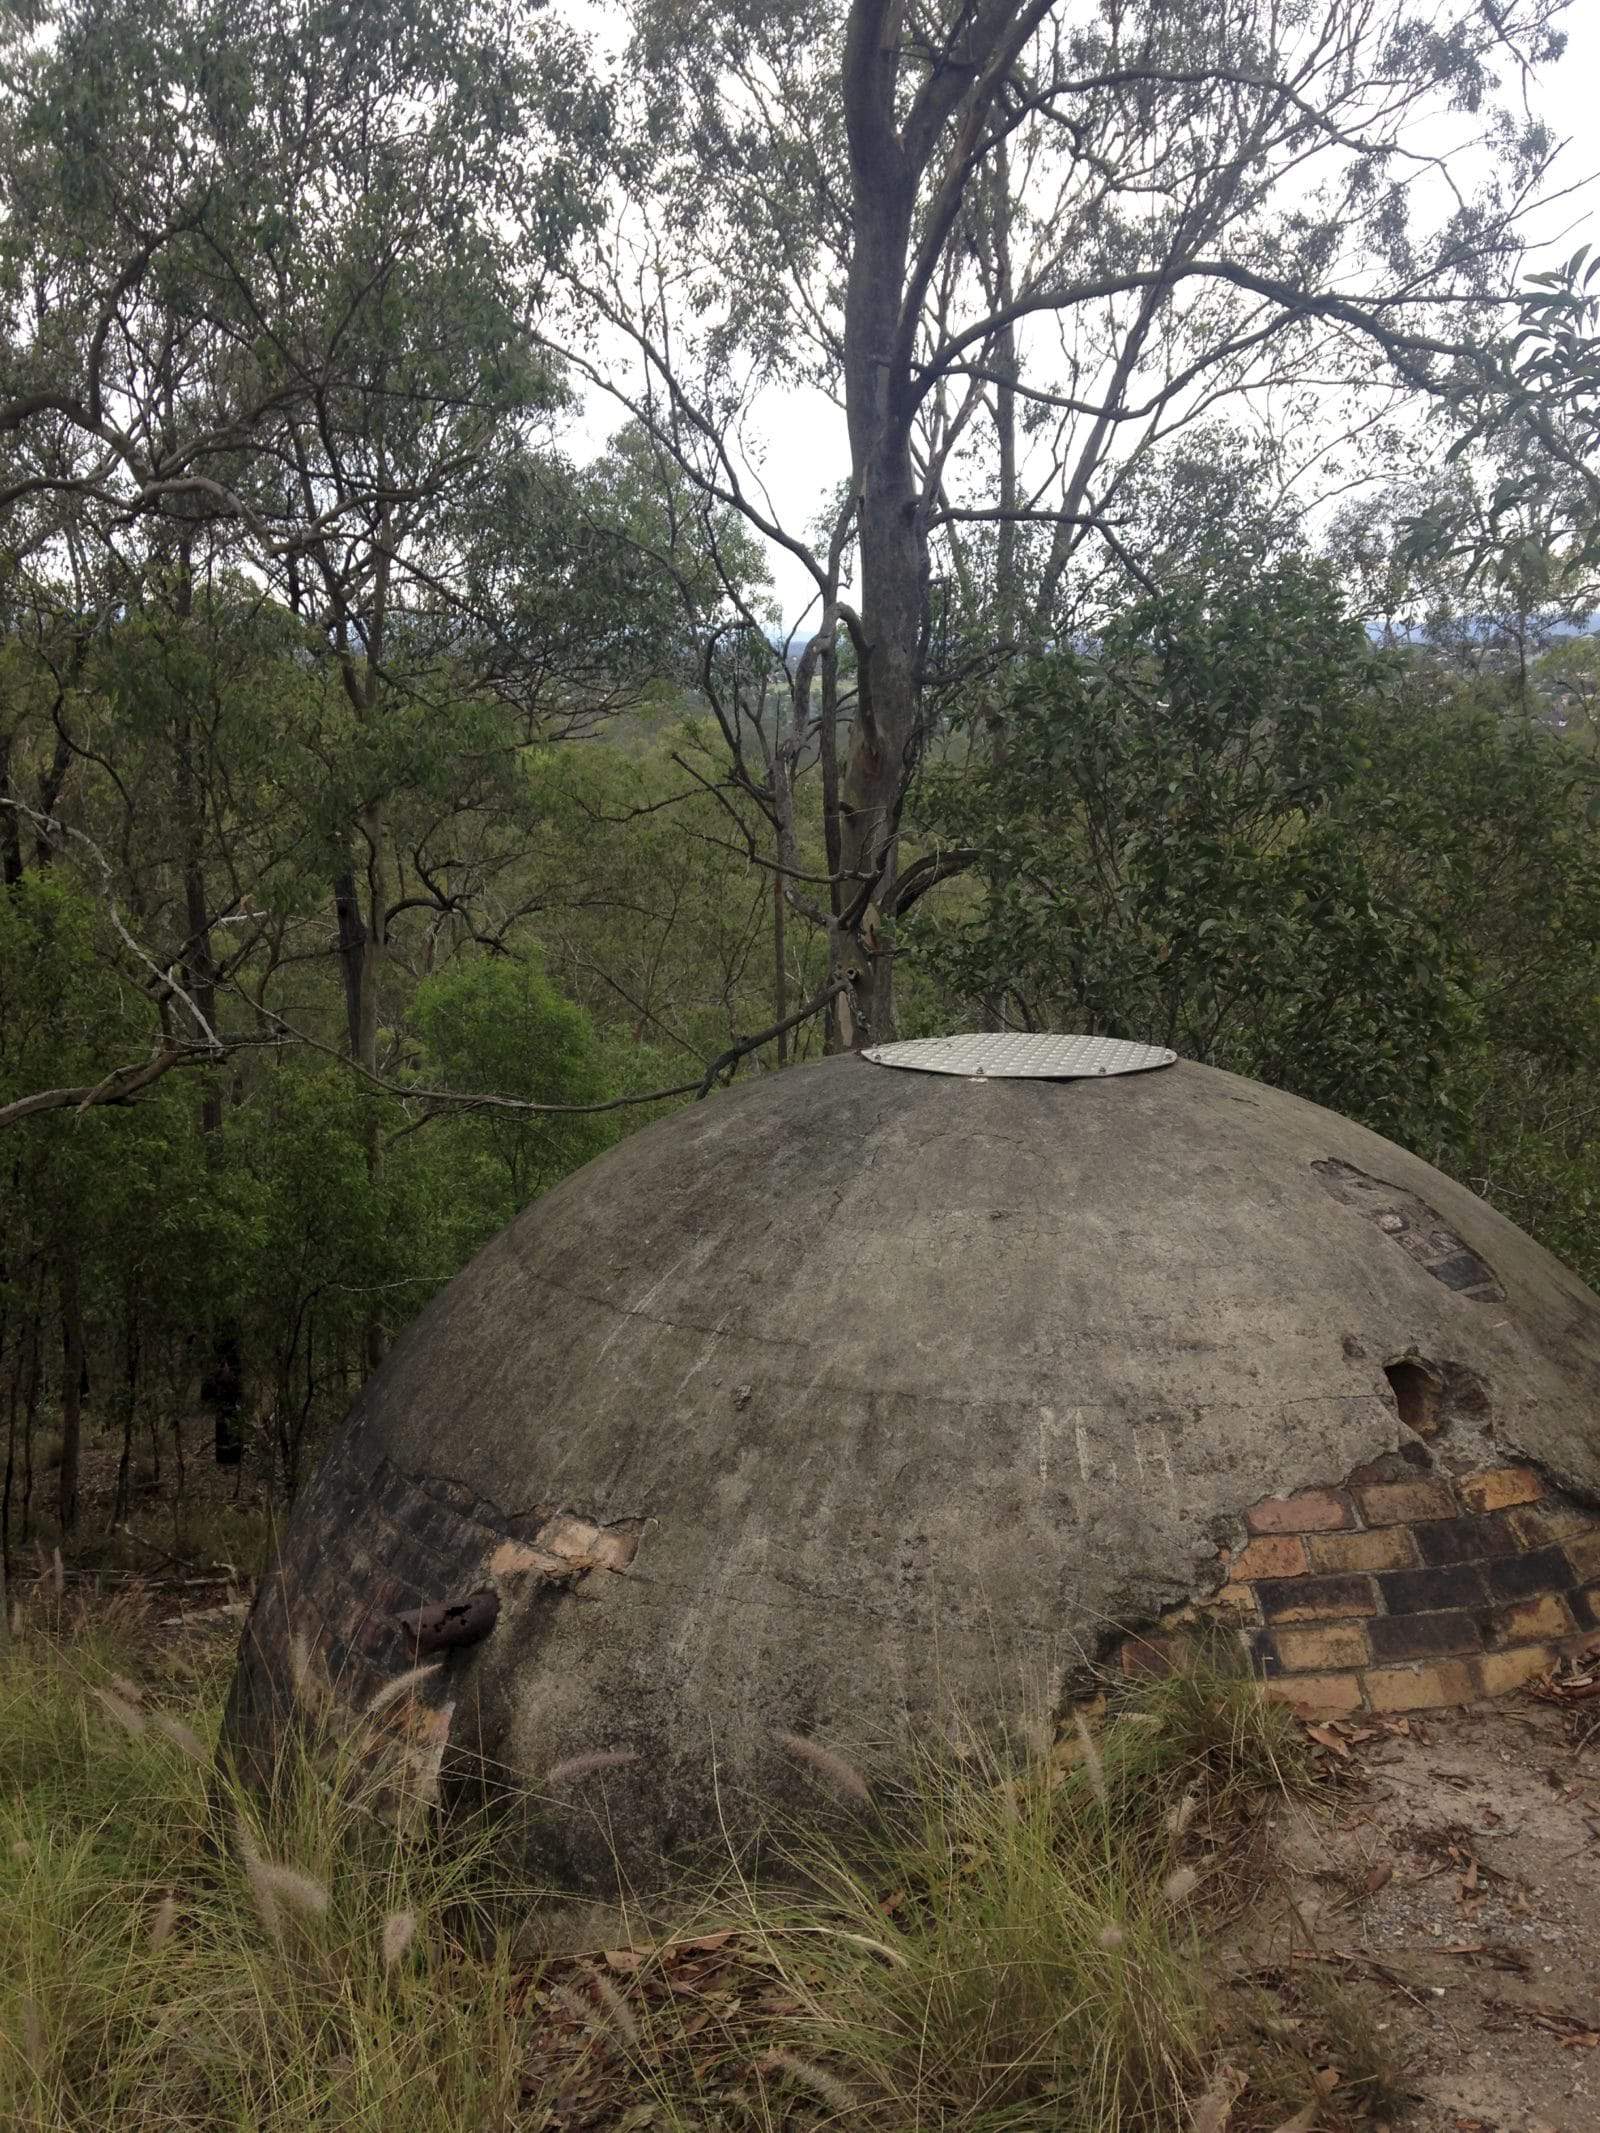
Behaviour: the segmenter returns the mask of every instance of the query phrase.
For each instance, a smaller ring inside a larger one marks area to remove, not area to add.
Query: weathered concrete
[[[1493,1441],[1589,1499],[1600,1493],[1600,1300],[1499,1214],[1399,1148],[1313,1105],[1193,1064],[1125,1079],[1063,1083],[953,1080],[840,1059],[747,1084],[633,1137],[526,1211],[420,1317],[367,1387],[292,1520],[280,1574],[263,1588],[229,1715],[234,1740],[265,1753],[284,1704],[291,1631],[314,1641],[353,1704],[409,1659],[396,1616],[492,1586],[501,1602],[493,1632],[448,1656],[431,1731],[536,1778],[570,1759],[610,1751],[638,1757],[572,1788],[608,1803],[612,1833],[636,1873],[728,1820],[737,1833],[799,1781],[772,1732],[809,1736],[868,1763],[901,1726],[952,1699],[1005,1714],[1223,1575],[1218,1549],[1244,1542],[1246,1510],[1264,1497],[1335,1482],[1407,1440],[1383,1366],[1411,1354],[1487,1403]],[[598,1821],[564,1808],[555,1824],[571,1872],[605,1871]]]

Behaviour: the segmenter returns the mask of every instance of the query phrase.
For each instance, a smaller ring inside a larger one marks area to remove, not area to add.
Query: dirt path
[[[1417,2099],[1404,2123],[1416,2133],[1600,2133],[1600,1676],[1575,1675],[1569,1701],[1556,1705],[1524,1695],[1502,1704],[1394,1721],[1322,1727],[1315,1731],[1337,1783],[1324,1804],[1279,1810],[1277,1831],[1278,1873],[1254,1916],[1241,1960],[1245,1974],[1280,1992],[1309,1971],[1362,1987],[1377,2041],[1392,2045]]]

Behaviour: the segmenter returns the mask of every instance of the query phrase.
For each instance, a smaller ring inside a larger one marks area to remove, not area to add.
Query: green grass
[[[558,2125],[660,2133],[774,2133],[836,2124],[880,2133],[1184,2133],[1225,2055],[1207,1945],[1241,1899],[1239,1863],[1262,1796],[1307,1782],[1295,1726],[1247,1682],[1196,1674],[1142,1687],[1087,1740],[1019,1766],[970,1744],[965,1753],[923,1754],[845,1842],[789,1832],[786,1871],[757,1887],[734,1871],[685,1889],[670,1925],[617,1924],[608,1951],[552,1957],[556,1899],[517,1880],[487,1821],[399,1835],[361,1744],[309,1737],[265,1821],[216,1776],[210,1752],[229,1654],[195,1663],[164,1655],[130,1621],[24,1627],[0,1673],[0,2122],[19,2133],[541,2133]],[[1304,2089],[1287,2058],[1259,2080],[1273,2112]]]

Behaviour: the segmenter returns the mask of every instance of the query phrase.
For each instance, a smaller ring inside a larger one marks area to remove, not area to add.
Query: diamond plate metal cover
[[[862,1055],[874,1064],[974,1078],[1089,1078],[1121,1075],[1171,1066],[1178,1056],[1173,1050],[1133,1042],[1092,1036],[1033,1033],[987,1033],[905,1041],[870,1048]]]

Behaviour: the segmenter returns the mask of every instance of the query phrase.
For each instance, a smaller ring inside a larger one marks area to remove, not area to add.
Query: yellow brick
[[[1481,1472],[1463,1477],[1457,1485],[1461,1499],[1474,1510],[1485,1513],[1533,1502],[1544,1494],[1542,1483],[1532,1469],[1524,1466],[1511,1466]]]
[[[1348,1712],[1362,1708],[1360,1677],[1353,1673],[1284,1677],[1265,1684],[1265,1695],[1275,1700],[1289,1702],[1298,1710],[1311,1714]]]
[[[1357,1498],[1366,1522],[1375,1526],[1454,1517],[1458,1508],[1448,1486],[1435,1478],[1390,1484],[1378,1484],[1358,1489]]]
[[[1561,1638],[1572,1634],[1575,1626],[1565,1602],[1558,1595],[1546,1594],[1496,1610],[1488,1640],[1498,1648],[1531,1643],[1546,1638]]]
[[[1555,1653],[1545,1644],[1487,1654],[1476,1662],[1483,1694],[1493,1696],[1508,1693],[1546,1672],[1554,1663]]]
[[[1307,1539],[1313,1571],[1364,1572],[1414,1567],[1418,1556],[1408,1527],[1396,1525],[1363,1532],[1312,1535]]]
[[[1263,1577],[1282,1578],[1303,1574],[1307,1567],[1306,1543],[1297,1535],[1267,1535],[1254,1538],[1231,1560],[1228,1577],[1235,1582]]]
[[[1365,1629],[1360,1624],[1348,1623],[1315,1628],[1278,1630],[1274,1641],[1286,1671],[1331,1673],[1342,1669],[1364,1667],[1370,1663],[1371,1654]]]
[[[1399,1712],[1472,1702],[1479,1690],[1468,1666],[1459,1660],[1446,1660],[1410,1667],[1370,1669],[1361,1678],[1373,1710]]]
[[[1568,1555],[1583,1579],[1600,1578],[1600,1527],[1591,1532],[1567,1539],[1564,1544]]]

